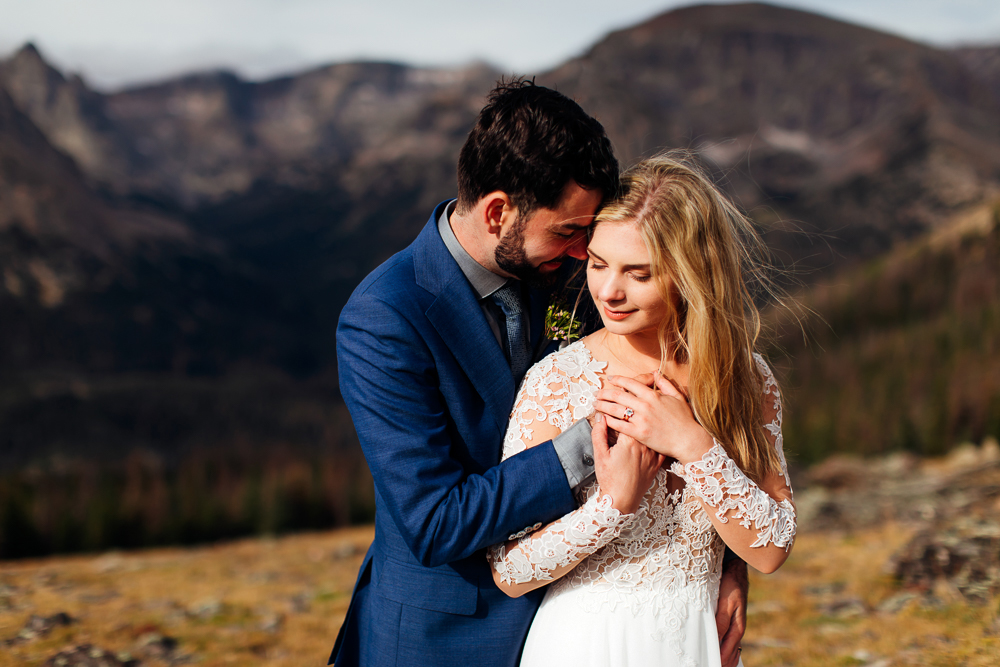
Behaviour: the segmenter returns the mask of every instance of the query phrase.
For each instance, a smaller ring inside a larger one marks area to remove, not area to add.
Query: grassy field
[[[0,563],[0,641],[17,637],[33,614],[47,617],[66,611],[75,621],[67,626],[57,626],[46,635],[0,646],[0,665],[39,665],[66,646],[88,644],[153,665],[195,663],[208,667],[233,664],[287,666],[324,665],[344,614],[362,553],[373,535],[370,527],[261,540],[247,540],[200,548],[168,549]],[[910,538],[912,530],[892,523],[873,530],[844,533],[808,533],[801,535],[787,564],[775,575],[752,577],[749,628],[743,647],[746,667],[856,665],[995,666],[1000,660],[1000,626],[996,599],[983,606],[970,605],[951,590],[936,591],[931,605],[898,589],[883,567],[890,555]]]
[[[16,637],[32,614],[47,616],[64,611],[76,620],[72,625],[54,628],[47,636],[0,648],[0,665],[37,665],[65,646],[86,643],[154,665],[196,662],[200,665],[259,664],[296,666],[325,664],[347,605],[361,557],[373,534],[370,527],[285,537],[275,540],[257,539],[189,549],[167,549],[27,561],[6,562],[0,565],[0,639]],[[177,640],[173,650],[165,650],[172,644],[163,637]]]
[[[775,575],[753,576],[744,658],[747,667],[790,665],[805,667],[867,665],[874,667],[921,665],[938,667],[971,666],[994,666],[1000,663],[1000,635],[996,599],[983,606],[970,605],[952,590],[935,591],[935,602],[929,605],[896,586],[883,567],[892,553],[910,539],[912,531],[894,524],[877,529],[850,534],[809,533],[798,537],[792,556]]]

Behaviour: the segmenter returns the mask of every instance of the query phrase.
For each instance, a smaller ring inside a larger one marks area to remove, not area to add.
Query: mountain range
[[[0,466],[15,468],[59,458],[118,460],[138,447],[169,459],[201,447],[348,447],[347,418],[337,398],[334,333],[339,310],[363,276],[415,237],[435,203],[454,196],[457,154],[493,82],[506,74],[482,63],[447,70],[378,62],[344,62],[265,81],[247,81],[227,71],[204,72],[112,92],[95,91],[81,78],[56,69],[30,43],[0,62]],[[854,293],[834,302],[818,297],[844,281],[870,294],[874,286],[860,278],[900,251],[951,229],[970,211],[989,210],[1000,192],[1000,46],[937,48],[803,11],[752,3],[684,7],[608,35],[581,55],[533,78],[572,97],[603,123],[624,166],[664,149],[689,149],[750,215],[818,318],[845,322]],[[992,418],[979,414],[970,428],[940,429],[939,438],[982,437]],[[982,308],[995,308],[996,294],[981,290],[972,296]],[[993,247],[988,233],[974,237],[965,253]],[[844,446],[838,435],[809,457]],[[825,376],[818,372],[793,381],[811,387]],[[933,278],[911,270],[904,283]],[[793,358],[804,353],[782,333]],[[946,252],[960,270],[961,254]]]
[[[208,264],[241,266],[246,276],[226,266],[222,282],[246,280],[246,289],[281,292],[280,300],[328,334],[349,289],[372,268],[411,239],[434,202],[454,195],[454,159],[488,88],[502,74],[483,65],[454,70],[432,70],[385,63],[344,63],[264,82],[247,82],[228,72],[205,73],[107,94],[94,91],[78,76],[63,76],[30,44],[0,63],[0,86],[23,117],[3,130],[4,143],[21,141],[19,127],[33,123],[32,141],[50,144],[38,156],[61,152],[76,165],[47,174],[51,185],[91,198],[76,211],[104,210],[102,232],[81,230],[84,215],[48,209],[36,230],[12,221],[4,226],[36,238],[58,238],[84,253],[134,233],[149,234],[149,244],[173,256],[180,249],[215,252]],[[1000,183],[1000,70],[998,48],[944,50],[800,11],[759,4],[688,7],[609,35],[584,54],[536,79],[573,97],[605,124],[624,165],[660,150],[679,147],[695,150],[753,216],[784,260],[805,269],[827,271],[879,253],[931,229],[957,211],[984,200]],[[34,271],[10,268],[13,284],[41,285],[35,273],[52,274],[67,308],[87,279],[61,273],[40,258]],[[316,369],[330,362],[330,345],[299,344],[298,363]],[[44,198],[21,189],[18,202],[36,204]],[[135,226],[136,215],[158,222]]]

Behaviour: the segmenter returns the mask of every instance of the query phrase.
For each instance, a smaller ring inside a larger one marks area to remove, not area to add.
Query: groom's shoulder
[[[374,334],[412,325],[419,318],[415,304],[420,300],[415,282],[412,255],[406,249],[393,256],[373,271],[358,285],[341,311],[338,320],[337,334],[338,351],[343,343],[359,332]],[[410,325],[402,324],[409,321]]]
[[[449,256],[439,235],[434,215],[414,241],[373,270],[357,287],[348,301],[348,308],[375,301],[396,305],[404,309],[422,304],[425,299],[432,296],[428,290],[435,291],[430,285],[435,285],[441,280],[442,262]]]
[[[391,257],[366,276],[354,291],[349,302],[367,299],[386,299],[393,300],[396,296],[407,295],[413,291],[416,285],[413,253],[411,245]]]
[[[402,290],[407,291],[416,284],[413,255],[413,248],[411,244],[383,262],[373,271],[364,278],[354,292],[360,294],[374,293],[378,294],[391,293]]]

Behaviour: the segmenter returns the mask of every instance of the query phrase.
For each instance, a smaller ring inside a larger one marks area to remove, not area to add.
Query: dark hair
[[[489,192],[501,191],[509,195],[520,216],[528,215],[538,208],[554,208],[567,183],[572,180],[585,189],[600,189],[606,201],[617,194],[619,166],[603,127],[599,122],[585,113],[578,104],[560,93],[520,78],[500,81],[492,91],[461,151],[458,166],[458,209],[465,212]]]

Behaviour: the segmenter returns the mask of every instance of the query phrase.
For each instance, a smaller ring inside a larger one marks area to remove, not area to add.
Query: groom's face
[[[603,197],[602,191],[584,189],[571,180],[565,187],[555,208],[538,208],[526,218],[519,215],[509,228],[504,231],[495,252],[495,259],[500,268],[520,279],[531,282],[546,282],[553,277],[567,256],[579,259],[586,259],[587,229],[592,225],[596,211]]]

